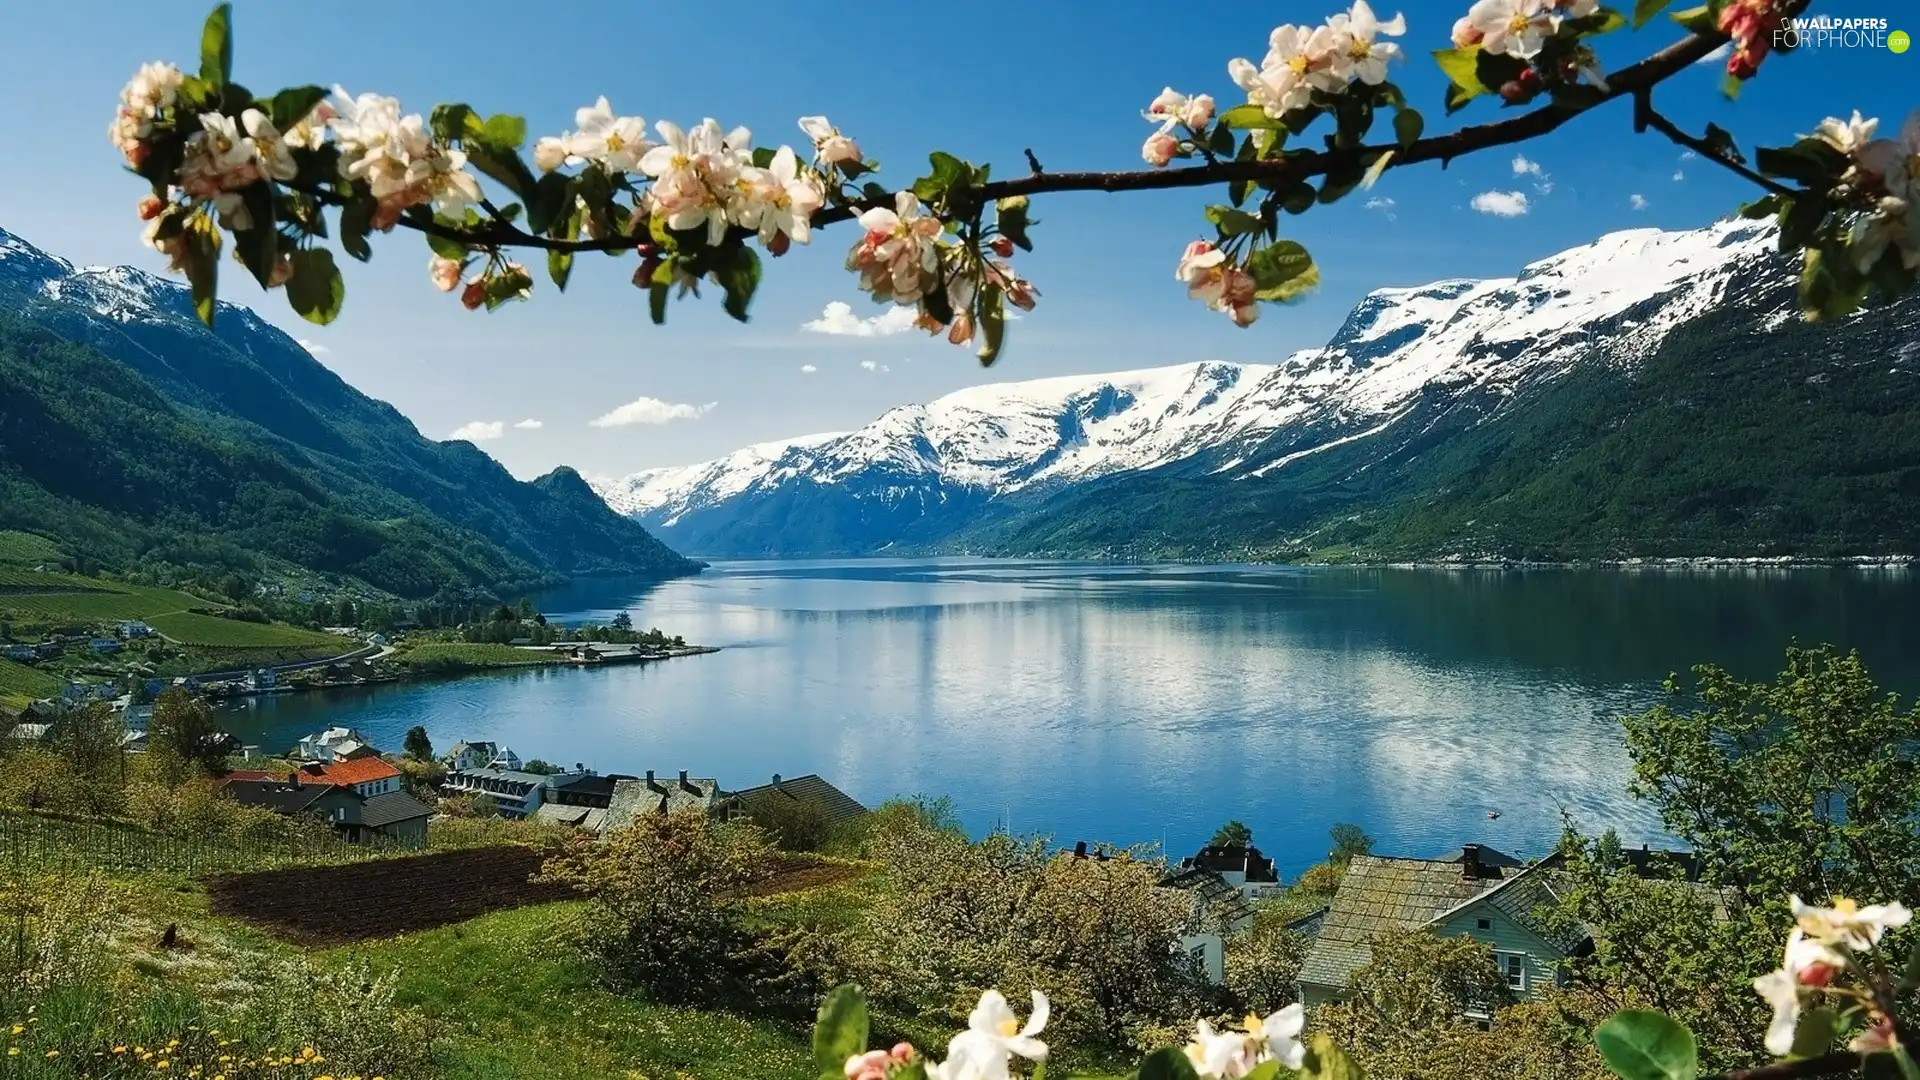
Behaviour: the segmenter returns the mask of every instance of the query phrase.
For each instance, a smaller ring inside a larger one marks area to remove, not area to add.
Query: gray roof
[[[816,774],[801,776],[735,792],[729,797],[749,813],[758,807],[783,800],[810,803],[820,808],[829,824],[835,824],[862,816],[870,812],[865,806]]]
[[[1423,927],[1440,915],[1492,889],[1514,871],[1490,865],[1485,872],[1499,877],[1464,879],[1459,861],[1390,858],[1361,855],[1353,858],[1327,911],[1299,975],[1300,982],[1339,988],[1346,986],[1350,975],[1370,959],[1369,942],[1383,934]]]
[[[678,777],[665,778],[621,780],[616,783],[607,816],[609,829],[629,824],[640,814],[646,812],[666,813],[687,809],[695,809],[711,812],[717,797],[721,794],[717,782],[710,778],[690,778],[683,783]]]
[[[470,777],[488,780],[494,780],[514,784],[523,784],[531,788],[545,786],[549,778],[547,775],[514,770],[484,767],[452,772],[446,775],[448,780],[458,777]]]
[[[1194,894],[1196,924],[1224,933],[1241,929],[1250,924],[1256,913],[1252,904],[1241,891],[1228,883],[1216,871],[1188,868],[1160,881],[1161,887],[1177,889]]]
[[[533,813],[533,819],[540,822],[598,833],[607,829],[609,810],[599,808],[551,803],[544,803]]]
[[[404,821],[428,817],[433,813],[432,809],[403,791],[393,791],[365,798],[358,810],[358,824],[371,828],[381,828]]]

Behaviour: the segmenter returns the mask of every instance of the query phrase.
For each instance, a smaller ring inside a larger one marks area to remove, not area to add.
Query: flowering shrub
[[[1316,286],[1319,272],[1303,246],[1280,237],[1280,219],[1373,185],[1386,170],[1532,139],[1617,96],[1634,98],[1636,131],[1651,128],[1768,190],[1746,213],[1779,217],[1783,252],[1804,251],[1802,305],[1810,318],[1833,317],[1906,291],[1920,270],[1920,214],[1908,209],[1920,185],[1920,113],[1896,139],[1873,140],[1875,120],[1829,121],[1791,147],[1758,151],[1756,172],[1722,128],[1692,137],[1652,110],[1652,88],[1731,40],[1727,93],[1757,73],[1780,28],[1812,0],[1718,0],[1671,15],[1690,36],[1610,75],[1603,71],[1593,40],[1630,25],[1643,29],[1671,0],[1636,0],[1632,19],[1593,0],[1474,0],[1434,58],[1451,83],[1443,103],[1449,115],[1485,94],[1515,106],[1550,101],[1517,118],[1423,139],[1424,120],[1388,78],[1408,29],[1403,16],[1381,19],[1364,0],[1314,26],[1278,26],[1260,63],[1234,58],[1226,72],[1246,100],[1221,112],[1212,96],[1165,89],[1143,112],[1157,127],[1141,147],[1146,172],[1046,174],[1029,150],[1030,174],[994,182],[989,170],[935,150],[929,173],[900,189],[861,179],[879,167],[823,115],[799,118],[803,147],[755,145],[748,129],[657,121],[617,113],[605,97],[577,111],[574,130],[535,138],[527,164],[525,120],[445,103],[423,116],[382,95],[300,85],[260,98],[233,81],[229,4],[207,18],[197,74],[161,62],[144,65],[124,87],[108,136],[152,190],[138,205],[148,242],[189,280],[201,318],[212,320],[219,251],[231,235],[233,256],[266,288],[284,288],[295,311],[322,324],[338,316],[346,287],[325,240],[336,230],[340,249],[365,262],[371,234],[405,226],[427,236],[429,281],[473,309],[531,296],[533,273],[505,253],[518,246],[545,250],[550,280],[564,290],[577,251],[634,252],[654,322],[664,321],[668,300],[716,283],[728,313],[743,322],[763,272],[760,251],[777,258],[825,225],[858,222],[845,265],[876,300],[915,307],[917,325],[994,361],[1003,346],[1008,305],[1031,310],[1040,294],[1007,260],[1031,246],[1028,196],[1043,192],[1227,185],[1229,201],[1206,208],[1216,236],[1191,243],[1175,269],[1191,296],[1243,326],[1256,320],[1261,302],[1289,302]],[[1324,150],[1286,145],[1325,117]],[[1366,142],[1381,109],[1393,109],[1391,142]],[[514,200],[498,205],[481,177]]]

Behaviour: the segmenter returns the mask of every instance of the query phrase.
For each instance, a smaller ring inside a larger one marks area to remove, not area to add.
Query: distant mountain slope
[[[402,595],[421,596],[447,588],[518,590],[580,574],[615,573],[668,577],[698,570],[635,523],[610,511],[574,471],[564,468],[533,482],[520,482],[470,443],[426,440],[395,408],[356,392],[283,333],[243,308],[222,305],[213,332],[194,319],[184,287],[128,267],[79,270],[0,230],[0,295],[12,312],[0,335],[0,478],[10,495],[0,513],[10,527],[83,533],[89,549],[127,554],[191,539],[203,554],[257,550],[302,566],[350,574]]]
[[[1297,353],[1274,367],[1212,364],[981,387],[893,412],[854,434],[678,470],[657,470],[601,490],[671,542],[707,554],[834,554],[913,549],[1019,554],[1219,558],[1516,556],[1562,558],[1771,553],[1820,555],[1920,551],[1920,508],[1901,494],[1920,461],[1920,442],[1905,436],[1919,417],[1913,302],[1834,327],[1804,327],[1793,316],[1791,273],[1774,254],[1770,226],[1731,220],[1690,232],[1625,231],[1530,265],[1516,278],[1377,290],[1361,302],[1326,347]]]

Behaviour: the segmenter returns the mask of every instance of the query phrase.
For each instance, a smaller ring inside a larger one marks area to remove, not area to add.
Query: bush
[[[743,890],[771,875],[772,847],[751,825],[712,822],[703,811],[689,810],[667,814],[644,814],[598,841],[580,837],[545,863],[542,879],[567,884],[582,893],[588,904],[569,934],[593,967],[618,984],[643,989],[659,1001],[683,1001],[741,997],[755,943],[743,928]]]
[[[767,798],[759,801],[750,812],[750,820],[773,840],[781,850],[796,852],[811,852],[820,850],[828,839],[830,828],[826,813],[813,803],[789,798]]]

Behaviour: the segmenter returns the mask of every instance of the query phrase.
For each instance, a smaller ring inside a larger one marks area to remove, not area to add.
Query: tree
[[[525,621],[532,620],[536,613],[535,609],[530,600],[526,598],[522,598],[518,604],[518,615],[521,620]]]
[[[433,757],[433,747],[429,736],[424,726],[415,725],[406,732],[403,742],[403,750],[406,756],[416,761],[431,761]]]
[[[563,768],[545,761],[543,759],[535,758],[524,763],[523,771],[530,773],[542,775],[555,775],[565,772]]]
[[[623,632],[631,631],[633,624],[630,612],[622,611],[615,615],[610,625],[612,629]]]
[[[178,688],[169,688],[156,701],[149,737],[149,751],[156,759],[169,762],[185,775],[211,775],[223,771],[227,757],[226,734],[220,730],[211,708],[205,700]]]
[[[1264,910],[1250,929],[1226,940],[1224,960],[1226,985],[1235,999],[1236,1012],[1264,1015],[1298,1000],[1297,978],[1312,941],[1307,935],[1288,930],[1282,918],[1271,917]]]
[[[783,850],[798,852],[817,851],[826,841],[829,831],[829,822],[825,813],[815,802],[781,797],[768,797],[757,801],[749,812],[749,819]]]
[[[1370,854],[1373,846],[1373,840],[1358,825],[1343,822],[1334,824],[1328,831],[1333,845],[1328,860],[1341,867],[1349,864],[1354,856]]]
[[[1319,270],[1302,244],[1279,236],[1280,215],[1335,202],[1400,169],[1525,143],[1618,99],[1631,100],[1633,131],[1655,133],[1762,189],[1748,216],[1779,218],[1785,250],[1805,252],[1800,304],[1811,317],[1837,317],[1910,288],[1920,267],[1920,235],[1908,204],[1920,191],[1912,147],[1834,118],[1789,147],[1757,147],[1752,168],[1730,133],[1713,124],[1696,137],[1654,109],[1654,90],[1732,42],[1725,93],[1733,95],[1812,0],[1724,0],[1673,16],[1691,33],[1626,66],[1603,73],[1595,41],[1626,26],[1665,28],[1664,0],[1649,0],[1629,19],[1610,10],[1544,9],[1517,34],[1497,19],[1463,18],[1435,59],[1448,80],[1447,113],[1493,95],[1520,114],[1436,135],[1384,74],[1402,28],[1347,16],[1302,30],[1297,56],[1276,47],[1259,69],[1241,60],[1230,67],[1249,100],[1216,116],[1213,97],[1164,91],[1145,112],[1159,127],[1140,149],[1149,169],[1130,172],[1047,172],[1029,149],[1026,175],[1007,176],[934,150],[929,173],[906,186],[859,182],[879,167],[824,117],[803,117],[811,162],[787,148],[735,146],[717,122],[679,133],[679,166],[636,159],[641,121],[599,109],[591,130],[536,139],[528,165],[523,117],[481,114],[458,102],[401,121],[398,102],[373,95],[327,104],[322,87],[296,86],[259,100],[230,82],[233,49],[231,5],[217,6],[202,29],[200,74],[191,78],[167,64],[145,66],[126,87],[110,133],[128,164],[152,189],[139,208],[151,243],[187,276],[200,317],[211,323],[223,235],[262,288],[285,288],[292,308],[319,324],[338,316],[346,287],[326,237],[360,260],[371,257],[370,235],[400,226],[424,233],[434,253],[429,277],[471,310],[529,297],[534,275],[505,253],[518,247],[546,251],[548,276],[564,289],[578,252],[637,253],[653,321],[663,323],[675,284],[717,283],[727,315],[745,322],[763,270],[759,249],[776,258],[820,228],[857,220],[862,227],[846,262],[875,299],[916,307],[918,320],[992,364],[1004,344],[1008,306],[1031,309],[1039,293],[1008,262],[1017,249],[1032,250],[1030,197],[1051,192],[1224,187],[1227,201],[1206,208],[1218,240],[1192,243],[1176,271],[1193,296],[1245,327],[1257,318],[1260,302],[1291,302],[1318,286]],[[398,159],[383,125],[418,133]],[[1392,138],[1369,143],[1376,117],[1392,109]],[[595,131],[636,131],[616,146]],[[490,199],[468,165],[499,187]],[[238,152],[213,156],[205,148],[230,143]],[[337,233],[324,221],[327,208],[338,208]],[[275,109],[247,116],[256,99]]]
[[[1222,847],[1246,847],[1251,845],[1253,834],[1250,828],[1236,819],[1229,821],[1218,829],[1209,842],[1209,846]]]
[[[552,857],[545,865],[541,877],[579,890],[587,906],[569,934],[595,967],[625,985],[643,988],[661,1001],[697,1000],[720,991],[727,972],[737,968],[737,957],[751,945],[743,929],[743,890],[770,874],[771,852],[765,840],[751,826],[716,823],[698,809],[662,814],[644,814],[599,841],[581,840]],[[689,971],[701,971],[700,978],[688,978]]]
[[[82,786],[86,808],[99,812],[115,808],[124,779],[125,755],[121,747],[125,729],[120,720],[104,702],[94,701],[65,713],[54,723],[50,745],[64,760],[71,775]]]

